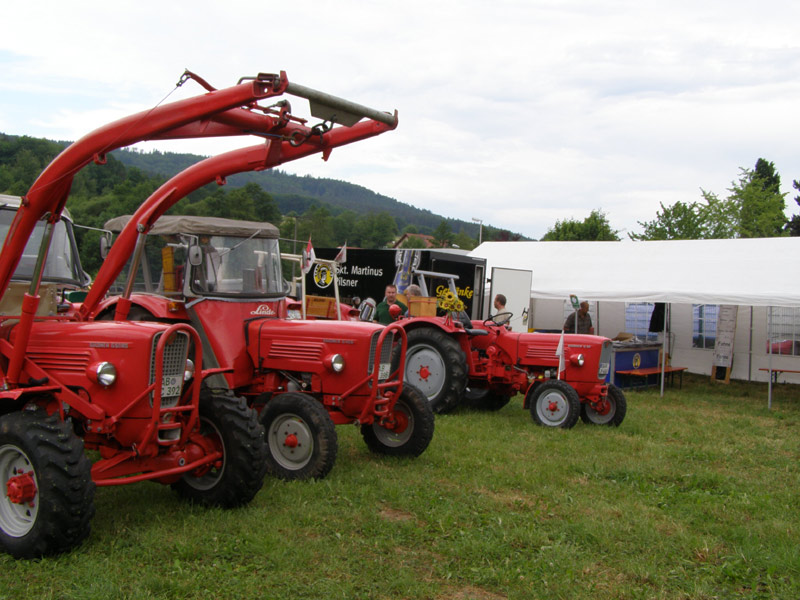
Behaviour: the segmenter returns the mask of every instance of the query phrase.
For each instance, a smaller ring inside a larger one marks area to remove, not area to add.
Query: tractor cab
[[[283,280],[277,228],[270,224],[211,217],[179,216],[164,215],[160,218],[147,234],[143,258],[133,274],[129,267],[117,285],[120,292],[127,284],[136,293],[155,294],[178,300],[189,301],[202,298],[283,299],[289,291],[288,283]],[[131,219],[126,215],[109,220],[105,226],[110,232],[120,232]]]
[[[75,240],[72,219],[65,209],[56,225],[43,271],[42,281],[57,286],[61,289],[77,289],[84,288],[91,282],[91,278],[82,269]],[[36,225],[24,249],[17,267],[12,276],[12,281],[30,282],[38,256],[42,238],[45,231],[45,221],[41,220]],[[21,197],[0,194],[0,238],[5,239],[12,222],[21,203]]]

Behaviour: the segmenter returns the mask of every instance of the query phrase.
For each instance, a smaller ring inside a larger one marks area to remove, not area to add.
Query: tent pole
[[[750,319],[749,338],[748,357],[749,355],[748,366],[748,382],[752,382],[752,372],[753,350],[753,307],[751,304],[750,309]]]
[[[660,396],[664,397],[664,388],[665,370],[667,355],[667,336],[668,338],[667,325],[668,320],[667,316],[670,310],[671,304],[666,302],[664,313],[664,325],[662,331],[662,346],[661,377]]]
[[[772,329],[772,308],[771,305],[768,309],[768,326],[767,335],[768,357],[768,410],[771,410],[772,390],[772,382],[773,378],[772,365],[772,345],[770,336]]]

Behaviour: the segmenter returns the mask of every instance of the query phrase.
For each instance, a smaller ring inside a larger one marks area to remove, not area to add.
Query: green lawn
[[[234,512],[186,506],[166,487],[150,484],[98,489],[92,534],[86,543],[69,554],[38,561],[17,561],[3,555],[0,598],[294,598],[483,600],[545,598],[573,599],[636,598],[800,598],[800,503],[797,492],[800,479],[800,386],[776,386],[771,411],[767,410],[767,384],[710,384],[707,378],[685,376],[683,389],[668,389],[663,399],[656,390],[628,392],[628,418],[616,429],[579,424],[569,432],[535,427],[519,396],[498,413],[459,412],[437,417],[435,436],[427,452],[413,461],[371,456],[355,427],[338,427],[340,458],[326,481],[286,483],[268,479],[253,503]]]

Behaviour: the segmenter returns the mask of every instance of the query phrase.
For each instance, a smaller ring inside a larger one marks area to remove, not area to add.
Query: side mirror
[[[375,301],[371,298],[367,298],[361,303],[359,311],[361,321],[367,321],[369,322],[373,320],[375,309],[376,311],[376,305]]]
[[[197,245],[193,245],[189,247],[188,257],[189,263],[193,266],[199,266],[203,264],[203,253],[201,247]]]
[[[106,235],[101,235],[100,240],[100,255],[102,260],[106,259],[108,255],[111,243],[109,237]]]

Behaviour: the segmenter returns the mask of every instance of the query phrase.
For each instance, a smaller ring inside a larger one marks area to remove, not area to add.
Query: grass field
[[[268,479],[253,503],[233,512],[186,506],[166,487],[150,484],[98,489],[92,534],[86,543],[67,555],[36,561],[17,561],[2,555],[0,598],[132,598],[428,599],[444,600],[660,598],[800,598],[800,501],[797,494],[800,481],[800,386],[777,386],[769,412],[766,384],[712,384],[705,378],[686,375],[682,389],[668,389],[662,399],[657,390],[628,392],[628,417],[618,429],[579,424],[569,432],[535,427],[518,397],[498,413],[459,412],[437,417],[435,436],[427,452],[415,460],[394,460],[369,454],[356,427],[338,427],[340,450],[336,466],[324,481],[287,483]]]

